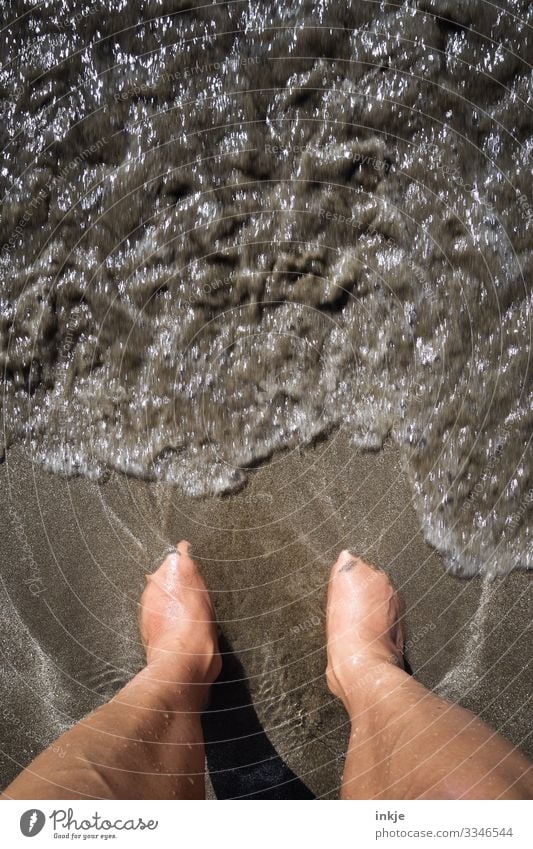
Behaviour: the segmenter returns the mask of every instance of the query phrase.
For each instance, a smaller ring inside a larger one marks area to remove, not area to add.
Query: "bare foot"
[[[328,657],[327,680],[329,688],[347,707],[354,692],[370,689],[392,667],[403,668],[403,635],[400,618],[401,614],[399,599],[386,574],[346,551],[342,551],[331,572],[328,592],[326,625]]]
[[[155,664],[166,669],[176,668],[182,680],[211,683],[218,677],[221,669],[221,659],[219,655],[215,613],[208,591],[195,562],[189,555],[189,542],[181,541],[177,546],[176,552],[169,555],[155,573],[147,576],[147,585],[141,597],[139,625],[149,667]]]

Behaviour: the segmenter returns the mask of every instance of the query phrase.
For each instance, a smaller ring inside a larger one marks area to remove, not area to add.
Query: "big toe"
[[[344,549],[331,569],[328,593],[328,600],[336,606],[345,606],[349,603],[350,609],[353,613],[354,606],[361,607],[361,612],[368,613],[395,594],[394,590],[386,573],[348,551]]]

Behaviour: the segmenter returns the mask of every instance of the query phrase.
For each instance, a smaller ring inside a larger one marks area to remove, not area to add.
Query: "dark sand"
[[[518,745],[531,752],[526,736],[530,730],[528,660],[531,653],[531,577],[521,572],[485,585],[480,578],[464,580],[445,573],[439,556],[424,543],[411,501],[410,488],[395,448],[389,444],[380,454],[360,454],[351,449],[341,431],[311,451],[280,455],[252,475],[249,486],[235,496],[198,502],[184,497],[173,487],[116,476],[102,484],[53,476],[32,463],[20,448],[9,452],[0,472],[3,499],[1,528],[2,558],[2,782],[3,786],[60,732],[108,697],[139,668],[143,656],[136,629],[136,606],[146,571],[154,567],[169,544],[188,537],[212,591],[224,636],[235,652],[227,664],[226,677],[234,682],[216,688],[215,709],[206,722],[207,737],[227,741],[208,745],[208,758],[216,795],[306,796],[337,797],[347,732],[345,714],[325,688],[323,614],[328,569],[340,548],[347,547],[385,567],[403,593],[408,611],[408,660],[420,681],[474,710]]]

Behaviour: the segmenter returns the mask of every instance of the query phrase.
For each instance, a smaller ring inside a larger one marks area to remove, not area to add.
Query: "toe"
[[[336,562],[333,567],[333,572],[344,573],[348,573],[355,569],[361,572],[372,572],[380,574],[385,574],[382,569],[366,561],[362,558],[349,550],[342,550]]]
[[[181,555],[192,561],[192,558],[190,558],[189,554],[191,547],[190,543],[186,540],[181,540],[176,546],[177,553]]]
[[[173,596],[179,585],[195,587],[199,581],[203,587],[203,582],[195,562],[189,554],[190,544],[186,541],[180,541],[176,547],[176,551],[168,554],[156,571],[150,575],[145,576],[149,586],[155,586],[166,594]]]
[[[347,570],[355,566],[358,559],[356,555],[349,550],[345,549],[340,552],[337,559],[333,565],[333,571],[338,570],[336,571]]]
[[[189,541],[181,540],[176,547],[180,578],[184,584],[188,584],[191,588],[198,589],[206,589],[205,584],[197,564],[190,554],[191,548]]]
[[[159,587],[161,590],[171,591],[177,581],[179,568],[179,556],[174,552],[167,555],[167,556],[156,570],[150,575],[146,575],[148,586],[152,583]]]
[[[367,570],[382,571],[367,563],[360,557],[349,550],[346,549],[341,551],[331,570],[331,577],[333,577],[347,573],[351,573],[354,569],[363,571]]]

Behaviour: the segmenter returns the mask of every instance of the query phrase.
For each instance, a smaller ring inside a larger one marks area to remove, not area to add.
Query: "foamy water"
[[[390,436],[400,445],[426,536],[456,571],[493,573],[531,567],[531,276],[533,253],[531,71],[533,9],[528,2],[507,2],[505,10],[485,2],[423,2],[380,6],[369,2],[227,3],[188,8],[178,1],[111,3],[44,3],[6,3],[0,94],[4,109],[0,243],[2,404],[5,441],[23,440],[35,461],[55,471],[101,477],[109,470],[172,482],[195,496],[225,492],[244,485],[248,470],[280,450],[310,443],[338,427],[346,429],[356,447],[376,450]]]

